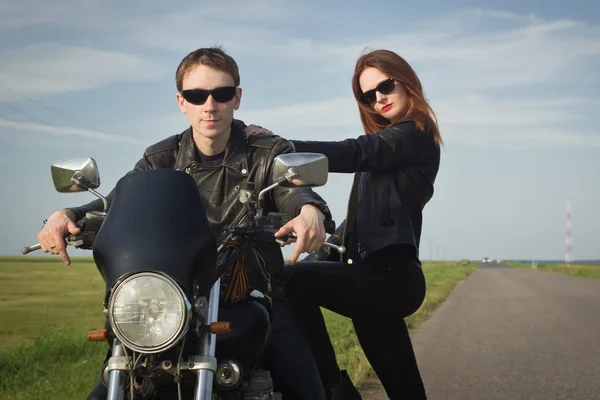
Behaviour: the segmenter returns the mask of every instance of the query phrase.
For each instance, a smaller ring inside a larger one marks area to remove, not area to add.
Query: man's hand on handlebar
[[[307,205],[303,206],[299,215],[287,223],[275,233],[275,237],[278,238],[295,233],[297,237],[296,241],[296,245],[290,260],[291,265],[296,262],[301,253],[305,252],[310,253],[317,250],[324,245],[326,234],[324,224],[325,217],[319,209],[312,205]]]
[[[46,223],[40,232],[37,237],[42,251],[46,253],[56,254],[60,254],[62,260],[68,265],[70,265],[71,261],[66,249],[67,245],[65,239],[68,235],[80,233],[80,229],[75,224],[75,217],[71,211],[65,210],[60,210],[55,212],[48,218]]]

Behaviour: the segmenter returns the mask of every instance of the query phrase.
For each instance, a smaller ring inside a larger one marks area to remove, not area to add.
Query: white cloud
[[[341,71],[354,62],[364,48],[387,48],[399,53],[418,69],[426,87],[455,92],[456,88],[463,92],[547,82],[555,78],[563,79],[569,68],[588,62],[588,58],[600,55],[600,30],[594,26],[589,26],[581,22],[567,19],[546,21],[531,16],[523,17],[508,13],[476,11],[435,18],[435,21],[445,20],[441,24],[425,21],[412,24],[403,32],[386,35],[379,39],[372,38],[340,45],[338,39],[330,41],[289,38],[283,43],[261,46],[263,54],[275,49],[277,55],[310,62],[315,75],[322,73],[324,67]],[[473,31],[478,24],[493,22],[499,20],[503,26],[481,32]],[[506,19],[511,24],[503,24]]]
[[[447,99],[432,100],[445,142],[449,145],[464,144],[476,146],[521,149],[600,146],[600,132],[590,131],[583,132],[569,126],[586,118],[588,114],[578,111],[583,105],[593,103],[591,99],[574,97],[559,99],[529,98],[515,99],[496,99],[479,95],[472,95],[451,100]],[[243,104],[234,116],[248,124],[257,124],[269,129],[279,135],[293,139],[314,140],[339,140],[360,135],[363,131],[359,118],[356,102],[350,96],[264,108],[248,108]],[[185,128],[186,123],[181,115],[173,115],[153,119],[147,123],[155,128],[153,132],[178,132]],[[158,135],[155,139],[160,139],[163,135]]]
[[[279,0],[257,0],[250,2],[242,0],[231,0],[224,3],[210,3],[199,1],[191,1],[185,6],[185,1],[178,3],[179,7],[173,7],[170,3],[156,2],[144,2],[148,9],[134,2],[127,3],[112,1],[85,0],[73,1],[66,0],[50,3],[44,0],[30,0],[22,3],[14,1],[3,4],[3,11],[0,15],[0,29],[11,30],[24,27],[46,24],[57,26],[82,28],[88,30],[110,31],[127,27],[134,31],[145,23],[151,22],[154,28],[156,23],[165,22],[160,26],[171,29],[173,23],[191,30],[200,23],[204,32],[204,24],[211,20],[220,20],[250,22],[281,22],[304,13],[294,2]],[[184,12],[173,12],[174,9],[186,10]]]
[[[73,21],[80,10],[85,9],[85,1],[81,2],[73,2],[73,4],[69,4],[65,2],[54,2],[50,5],[46,0],[30,0],[26,2],[9,1],[4,2],[0,16],[0,30],[10,30],[60,21]],[[86,13],[81,13],[83,15],[89,15]]]
[[[154,61],[143,57],[123,52],[62,45],[55,43],[39,43],[3,53],[3,61],[0,65],[0,83],[4,83],[19,92],[28,95],[43,95],[76,91],[98,88],[110,83],[143,81],[163,78],[168,71]],[[0,90],[0,101],[23,100],[11,92]]]
[[[295,68],[287,72],[293,74],[297,71],[318,76],[325,72],[348,70],[364,48],[389,48],[398,52],[417,66],[428,87],[438,91],[460,88],[464,91],[475,91],[485,89],[545,82],[588,57],[600,54],[600,32],[597,27],[569,19],[547,20],[531,15],[522,15],[496,10],[470,9],[425,20],[408,21],[401,27],[404,31],[389,33],[380,30],[371,37],[362,36],[347,39],[343,32],[318,39],[295,35],[285,30],[285,23],[308,13],[308,9],[294,3],[263,0],[257,4],[238,1],[224,5],[198,7],[183,11],[170,11],[169,7],[152,14],[110,14],[111,8],[91,0],[77,6],[77,18],[66,18],[68,11],[53,10],[44,18],[41,12],[32,12],[32,22],[46,18],[63,25],[76,27],[81,36],[100,30],[103,37],[111,37],[120,43],[115,55],[88,48],[104,60],[110,57],[117,66],[123,57],[128,57],[126,65],[139,72],[138,63],[148,63],[148,59],[135,56],[136,52],[150,48],[159,57],[164,54],[156,51],[184,53],[202,45],[223,44],[228,51],[245,61],[264,60],[265,68],[273,61],[293,64]],[[58,59],[79,58],[77,53],[85,49],[68,49],[51,56],[34,57],[45,63]],[[136,73],[126,73],[124,79],[138,80]],[[494,23],[494,29],[476,30]],[[92,22],[89,14],[101,17]],[[15,56],[9,55],[6,59],[10,61]]]
[[[95,130],[85,129],[81,129],[69,127],[48,125],[35,123],[19,122],[0,118],[0,128],[7,128],[2,132],[7,135],[11,133],[10,130],[28,133],[31,134],[40,134],[58,137],[73,136],[105,142],[120,143],[141,144],[141,142],[128,136],[109,134]]]
[[[519,98],[497,99],[489,96],[477,95],[473,95],[452,99],[439,99],[433,103],[438,118],[446,124],[461,126],[471,125],[492,126],[541,126],[584,119],[586,115],[577,111],[578,107],[586,103],[586,99],[578,98],[547,99],[533,98]]]
[[[569,91],[554,91],[553,95],[542,97],[522,88],[526,85],[539,84],[553,85],[587,77],[568,75],[567,70],[587,68],[593,82],[593,57],[600,54],[600,29],[574,20],[546,20],[532,15],[524,16],[496,11],[469,10],[440,18],[445,24],[427,23],[427,32],[417,30],[388,36],[375,47],[392,49],[405,56],[417,69],[437,115],[448,143],[465,143],[473,145],[528,149],[540,147],[587,146],[599,146],[600,132],[581,132],[574,128],[562,128],[590,118],[589,105],[599,102],[597,97],[584,97]],[[309,139],[315,139],[327,129],[332,140],[353,135],[347,128],[360,132],[356,108],[351,97],[265,109],[239,112],[249,116],[248,120],[285,131],[286,122],[293,134],[304,132]],[[347,63],[356,58],[358,45],[337,46],[333,43],[304,41],[292,42],[285,54],[303,59],[311,59],[316,74],[322,69],[321,61],[332,60]],[[484,33],[471,33],[472,26],[481,20],[490,21],[490,19],[502,21],[501,27]],[[500,98],[491,94],[490,89],[501,89],[506,92],[507,87],[512,90]]]
[[[520,149],[591,146],[600,146],[600,132],[580,132],[573,128],[562,128],[586,116],[575,111],[588,100],[577,98],[567,98],[560,100],[532,99],[512,99],[500,100],[478,96],[473,96],[450,100],[433,101],[444,140],[450,145],[459,144]],[[361,134],[362,130],[354,100],[347,98],[335,99],[262,109],[240,110],[235,116],[249,123],[261,125],[283,136],[296,139],[315,140],[339,140]]]
[[[325,129],[339,128],[340,129],[356,127],[360,123],[356,103],[353,98],[348,97],[344,97],[283,106],[279,106],[265,109],[241,109],[236,115],[250,123],[257,120],[259,124],[263,124],[277,130],[283,129],[289,131],[295,131],[318,128]]]
[[[598,98],[585,99],[581,93],[560,91],[544,98],[527,92],[532,85],[564,83],[579,79],[591,79],[600,49],[600,27],[569,19],[547,20],[535,15],[522,15],[500,10],[470,9],[422,20],[407,21],[398,32],[395,26],[393,33],[377,32],[370,38],[365,35],[344,37],[344,32],[318,40],[289,33],[284,25],[293,18],[308,12],[306,6],[272,0],[263,0],[258,4],[239,1],[181,11],[166,7],[151,15],[135,14],[130,10],[109,19],[111,6],[91,0],[78,4],[76,13],[85,15],[78,19],[65,18],[70,9],[58,8],[46,16],[39,12],[27,13],[16,5],[8,14],[21,24],[51,23],[78,27],[83,33],[100,32],[107,37],[120,38],[120,48],[105,50],[71,46],[32,44],[24,48],[5,53],[7,62],[0,63],[0,82],[18,82],[21,93],[33,95],[99,88],[109,83],[171,78],[173,67],[164,68],[156,61],[174,52],[186,52],[200,45],[221,44],[245,64],[264,65],[266,70],[277,63],[286,64],[280,75],[273,71],[274,79],[286,75],[311,82],[311,77],[322,78],[326,72],[350,73],[356,59],[365,48],[389,48],[406,57],[418,72],[442,126],[448,131],[448,141],[505,145],[507,136],[501,130],[508,126],[521,137],[535,135],[537,139],[554,145],[571,140],[571,144],[595,143],[588,135],[574,131],[566,135],[552,125],[586,121],[585,105]],[[361,132],[356,105],[350,95],[340,98],[326,98],[322,96],[309,103],[288,104],[264,109],[248,109],[244,106],[237,115],[249,123],[257,123],[284,134],[315,138],[327,131],[335,138],[353,136]],[[157,132],[181,126],[181,119],[157,117]],[[0,90],[0,101],[10,101],[13,95]],[[103,23],[91,21],[88,15],[103,15]],[[153,58],[136,54],[149,49]],[[505,97],[498,98],[492,94],[501,89]],[[278,94],[262,91],[263,96],[274,96]],[[570,70],[577,70],[579,75],[568,75]],[[327,87],[315,93],[328,93]],[[534,135],[532,128],[542,130]]]
[[[458,144],[482,148],[493,148],[509,150],[524,150],[529,151],[534,150],[539,151],[572,148],[581,148],[600,147],[600,131],[592,132],[583,132],[570,128],[535,127],[483,125],[477,126],[460,127],[451,125],[447,126],[442,123],[440,127],[448,147]]]

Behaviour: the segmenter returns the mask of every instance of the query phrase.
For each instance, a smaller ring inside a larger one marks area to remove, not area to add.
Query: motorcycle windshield
[[[179,282],[188,294],[192,294],[194,281],[198,282],[202,294],[208,291],[216,280],[215,269],[217,250],[194,178],[182,172],[173,170],[150,170],[130,173],[119,180],[113,192],[113,198],[104,221],[95,239],[93,254],[96,264],[106,283],[107,291],[121,276],[136,271],[156,271],[165,273]]]

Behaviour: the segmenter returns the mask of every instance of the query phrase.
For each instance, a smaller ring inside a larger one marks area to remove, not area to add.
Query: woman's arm
[[[375,134],[364,134],[355,139],[348,139],[341,141],[307,141],[289,140],[293,143],[296,152],[308,152],[321,153],[327,156],[329,160],[329,172],[350,173],[365,171],[383,171],[395,168],[410,163],[425,161],[437,146],[434,142],[432,135],[418,130],[412,120],[406,120]]]

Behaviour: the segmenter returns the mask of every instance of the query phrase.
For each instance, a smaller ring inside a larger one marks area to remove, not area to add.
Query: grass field
[[[84,339],[87,331],[103,327],[104,319],[102,312],[104,284],[93,262],[88,259],[74,259],[70,267],[53,258],[15,257],[2,257],[0,261],[0,399],[84,399],[98,378],[101,365],[106,353],[106,345],[102,343],[89,343]],[[414,327],[432,313],[458,283],[476,269],[477,264],[464,261],[455,263],[426,263],[424,267],[428,288],[427,296],[421,308],[406,320],[409,327]],[[324,310],[328,327],[341,366],[348,369],[354,382],[358,383],[373,374],[354,334],[352,325],[348,319]]]
[[[534,269],[538,271],[542,271],[559,273],[575,277],[587,278],[600,279],[600,265],[596,264],[538,264],[535,268],[530,264],[511,262],[505,264],[507,264],[516,268]]]

